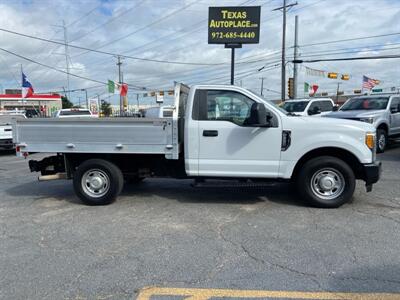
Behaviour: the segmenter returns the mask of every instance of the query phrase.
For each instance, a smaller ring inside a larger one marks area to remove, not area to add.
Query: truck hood
[[[332,131],[337,129],[338,131],[343,130],[351,130],[367,132],[375,132],[375,127],[369,123],[351,120],[340,120],[332,118],[328,118],[322,117],[323,118],[301,117],[292,117],[301,120],[307,127],[314,128],[321,130]]]
[[[335,118],[352,119],[364,118],[373,117],[380,115],[385,111],[383,110],[351,110],[347,111],[338,111],[329,113],[324,116],[325,117]]]

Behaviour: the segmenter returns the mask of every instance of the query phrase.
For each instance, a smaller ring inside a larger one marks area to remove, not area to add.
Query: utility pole
[[[297,60],[298,58],[298,17],[296,14],[295,19],[295,28],[294,47],[294,60]],[[295,99],[297,98],[297,94],[298,76],[298,64],[295,63],[293,67],[293,79],[294,91],[293,95]]]
[[[281,74],[281,100],[285,102],[285,98],[286,72],[285,54],[286,34],[286,16],[287,8],[293,7],[293,6],[297,5],[297,2],[292,4],[286,5],[286,0],[283,0],[283,6],[275,9],[272,11],[282,10],[283,14],[283,18],[282,39],[282,43]]]
[[[86,99],[86,106],[88,110],[89,108],[88,96],[87,89],[81,89],[81,91],[85,91],[85,97],[86,95],[85,101]]]
[[[137,94],[137,112],[139,112],[139,94]]]
[[[122,84],[122,80],[121,65],[122,65],[121,58],[120,56],[117,56],[117,59],[118,61],[116,65],[118,66],[119,80],[119,84]],[[122,116],[123,112],[123,100],[121,94],[120,95],[120,116]]]
[[[336,104],[338,104],[339,96],[339,87],[341,83],[342,82],[337,82],[337,86],[336,97]]]
[[[259,78],[261,79],[261,87],[260,94],[263,95],[264,85],[264,81],[265,77],[263,77]]]
[[[67,82],[68,100],[70,100],[71,102],[70,95],[70,77],[69,72],[70,74],[69,58],[68,41],[67,32],[67,28],[65,24],[65,22],[63,19],[63,23],[62,27],[64,32],[64,38],[65,52],[66,66],[67,78]]]

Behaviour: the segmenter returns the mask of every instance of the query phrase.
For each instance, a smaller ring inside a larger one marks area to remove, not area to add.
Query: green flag
[[[309,88],[310,88],[309,84],[305,82],[304,85],[304,92],[307,93],[309,92]]]
[[[109,80],[108,81],[108,92],[114,94],[115,92],[115,83],[113,81]]]

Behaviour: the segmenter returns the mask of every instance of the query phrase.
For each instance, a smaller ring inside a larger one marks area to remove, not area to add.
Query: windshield
[[[285,102],[282,106],[282,108],[286,110],[288,112],[303,112],[305,109],[308,103],[307,101],[295,101],[291,102]]]
[[[389,97],[362,97],[358,98],[352,98],[347,101],[340,109],[341,111],[356,110],[379,110],[386,109],[389,99]]]
[[[262,99],[269,104],[277,109],[281,112],[286,115],[289,113],[277,104],[272,101],[267,99],[262,95],[257,92],[253,91],[254,90],[249,89],[250,92]]]

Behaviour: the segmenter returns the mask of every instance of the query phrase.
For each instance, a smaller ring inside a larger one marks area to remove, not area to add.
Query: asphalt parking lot
[[[36,182],[37,175],[28,171],[27,162],[11,153],[1,153],[0,161],[0,299],[134,299],[147,287],[286,291],[279,298],[291,298],[290,291],[311,292],[391,293],[390,299],[400,299],[400,276],[400,142],[378,157],[383,163],[383,177],[370,194],[366,193],[362,182],[358,183],[353,202],[338,209],[317,209],[304,206],[289,190],[287,185],[281,184],[259,189],[221,188],[193,188],[190,181],[163,180],[157,179],[147,180],[136,186],[127,186],[118,201],[110,206],[98,207],[85,206],[74,196],[71,181]],[[173,295],[186,297],[195,291],[170,290],[165,293],[155,290],[153,299],[170,299]],[[240,298],[240,294],[228,293],[225,297]],[[250,293],[242,296],[248,298],[255,296]],[[265,298],[270,294],[259,294]]]

